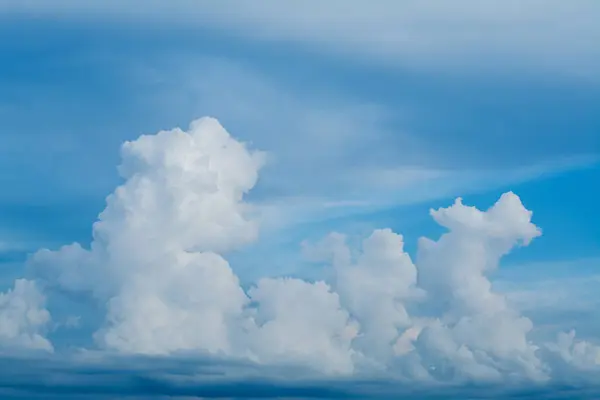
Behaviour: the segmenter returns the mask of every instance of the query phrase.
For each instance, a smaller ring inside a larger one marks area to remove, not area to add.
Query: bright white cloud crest
[[[451,207],[430,211],[435,221],[449,230],[436,241],[421,238],[415,263],[403,248],[403,237],[387,229],[377,230],[362,242],[361,249],[350,249],[343,235],[335,234],[305,249],[313,258],[331,263],[332,280],[313,282],[289,278],[263,278],[246,292],[224,257],[228,251],[255,240],[258,230],[256,215],[242,197],[255,185],[264,157],[231,137],[215,119],[203,118],[192,123],[187,132],[177,129],[143,137],[123,145],[120,172],[125,180],[107,199],[107,205],[93,228],[93,240],[88,251],[76,243],[55,251],[39,250],[29,262],[40,284],[70,292],[89,293],[108,310],[104,322],[93,336],[100,347],[126,353],[165,354],[181,351],[200,351],[250,359],[260,363],[290,363],[309,367],[326,373],[345,374],[376,369],[394,371],[411,378],[449,380],[547,379],[551,367],[528,336],[534,325],[510,306],[503,295],[494,292],[487,275],[514,246],[527,244],[542,232],[531,222],[532,215],[514,193],[506,193],[487,212],[463,205],[459,198]],[[40,334],[50,318],[34,282],[17,281],[14,290],[0,297],[0,341],[40,348],[52,348]],[[592,369],[598,366],[588,355],[596,346],[562,335],[556,346],[547,348],[574,367]]]

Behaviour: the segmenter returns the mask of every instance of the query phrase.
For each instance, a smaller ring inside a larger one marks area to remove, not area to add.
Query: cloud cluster
[[[419,380],[465,381],[546,380],[552,375],[547,353],[556,354],[572,368],[596,369],[598,347],[566,335],[542,351],[528,338],[534,324],[508,304],[504,296],[493,291],[488,275],[513,247],[527,244],[542,233],[531,221],[532,214],[514,193],[506,193],[487,211],[464,205],[459,198],[452,206],[430,211],[434,220],[448,231],[437,240],[421,239],[415,262],[404,250],[403,237],[387,229],[374,231],[358,249],[351,248],[343,235],[333,233],[319,243],[305,245],[307,255],[330,266],[330,279],[314,282],[293,278],[263,278],[245,291],[225,258],[227,253],[256,239],[258,214],[242,197],[255,185],[264,156],[232,138],[215,119],[203,118],[192,123],[187,132],[177,129],[143,137],[123,145],[120,172],[125,181],[107,199],[107,206],[93,226],[93,240],[88,250],[75,243],[55,251],[41,250],[31,257],[30,265],[40,286],[90,296],[106,308],[106,317],[93,336],[98,347],[129,354],[166,355],[182,352],[203,352],[219,356],[239,357],[267,365],[292,364],[329,374],[347,374],[379,371]],[[52,348],[40,334],[50,318],[34,282],[18,281],[14,290],[0,297],[0,339],[17,340],[26,347]]]

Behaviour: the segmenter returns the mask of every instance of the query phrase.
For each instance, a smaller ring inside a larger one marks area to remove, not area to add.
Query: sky
[[[597,398],[600,369],[600,305],[595,294],[600,287],[600,31],[600,4],[592,0],[558,1],[328,1],[148,1],[0,0],[0,362],[15,367],[0,379],[0,394],[6,398],[276,398],[385,398],[407,394],[433,398]]]

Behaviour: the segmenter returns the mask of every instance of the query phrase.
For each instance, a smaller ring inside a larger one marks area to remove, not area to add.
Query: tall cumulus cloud
[[[246,359],[261,364],[291,364],[334,375],[379,371],[421,381],[544,381],[551,378],[557,362],[573,370],[599,371],[600,347],[575,338],[575,332],[561,333],[554,344],[534,343],[530,339],[533,324],[493,289],[488,274],[498,267],[500,259],[517,246],[526,246],[542,233],[516,194],[506,193],[485,212],[463,204],[460,198],[449,207],[430,211],[433,219],[448,231],[436,240],[421,238],[414,261],[404,249],[403,236],[386,229],[375,230],[357,249],[349,246],[344,235],[333,233],[318,243],[306,244],[305,251],[312,259],[329,265],[331,279],[314,282],[293,278],[262,278],[245,291],[226,259],[227,253],[257,239],[259,214],[243,198],[256,184],[264,156],[232,138],[216,119],[203,118],[193,122],[187,131],[176,129],[143,136],[122,146],[119,171],[125,182],[110,195],[93,228],[93,239],[88,249],[76,243],[54,251],[43,249],[31,256],[29,265],[36,279],[16,281],[14,289],[0,295],[0,344],[52,351],[52,344],[43,335],[51,322],[41,287],[92,297],[107,313],[93,336],[98,348],[130,354],[165,355],[189,351]]]

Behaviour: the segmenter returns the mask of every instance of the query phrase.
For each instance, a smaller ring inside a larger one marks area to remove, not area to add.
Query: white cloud
[[[529,336],[534,326],[503,295],[494,291],[488,276],[513,247],[527,244],[542,233],[531,221],[532,214],[514,193],[505,193],[490,209],[483,211],[464,205],[459,198],[452,206],[430,211],[434,220],[449,231],[436,240],[421,239],[415,263],[404,250],[403,237],[387,229],[377,230],[362,242],[361,249],[353,249],[339,233],[328,236],[324,242],[305,248],[314,260],[331,260],[331,277],[327,281],[311,282],[298,279],[263,278],[245,292],[225,258],[227,253],[257,238],[257,223],[253,209],[243,197],[255,185],[264,156],[232,138],[215,119],[204,118],[192,123],[188,131],[173,129],[123,144],[120,172],[125,180],[107,199],[107,205],[93,228],[93,239],[89,251],[76,244],[55,251],[41,250],[31,258],[31,266],[41,282],[70,292],[90,293],[107,308],[106,319],[94,336],[99,347],[126,353],[167,354],[188,351],[247,358],[263,364],[297,364],[326,373],[343,374],[381,369],[423,380],[544,380],[550,367]],[[17,308],[14,319],[39,315],[19,330],[39,328],[50,317],[39,309],[41,299],[37,293],[31,307],[40,314],[31,314],[28,307]],[[580,344],[560,350],[572,368],[589,368],[591,361],[583,358]]]
[[[310,49],[330,53],[358,55],[363,63],[383,62],[388,64],[431,68],[490,67],[501,65],[502,69],[518,67],[547,70],[588,77],[595,76],[600,60],[600,52],[596,44],[600,38],[600,29],[596,23],[600,12],[597,2],[590,0],[580,0],[568,2],[553,0],[479,2],[475,0],[462,0],[445,3],[429,1],[404,1],[382,0],[370,2],[334,0],[329,2],[260,0],[249,3],[227,0],[217,2],[184,0],[160,1],[96,1],[56,0],[51,2],[36,0],[24,2],[5,0],[0,3],[0,11],[7,13],[30,13],[38,15],[73,16],[96,19],[101,18],[137,23],[171,26],[175,20],[178,26],[196,26],[220,29],[235,35],[269,41],[304,44]]]
[[[47,325],[50,321],[50,314],[45,308],[45,298],[39,291],[35,282],[23,279],[17,279],[12,289],[0,294],[0,346],[3,351],[13,351],[21,349],[53,351],[52,345],[43,335]]]
[[[550,343],[546,344],[547,348],[551,351],[559,355],[567,364],[574,365],[579,369],[585,371],[589,371],[600,372],[600,346],[594,344],[584,340],[580,340],[576,339],[576,332],[572,330],[567,333],[563,332],[559,333],[557,339],[557,343]]]
[[[193,122],[188,133],[177,129],[125,143],[122,148],[123,162],[118,170],[126,181],[107,198],[107,206],[94,225],[91,249],[86,251],[76,244],[64,247],[56,253],[44,250],[34,255],[32,261],[41,275],[55,281],[67,290],[83,291],[90,290],[100,299],[108,302],[106,325],[96,336],[101,345],[125,351],[160,354],[171,351],[200,348],[209,351],[230,351],[230,341],[227,335],[229,320],[241,314],[246,298],[227,262],[217,252],[226,251],[256,239],[257,224],[246,216],[251,210],[241,202],[243,194],[255,184],[262,157],[260,153],[251,153],[240,143],[232,139],[215,119],[206,118]]]
[[[353,263],[352,251],[345,242],[344,236],[337,234],[331,234],[320,244],[306,250],[313,259],[332,256],[334,288],[339,295],[343,305],[360,323],[360,335],[354,342],[355,348],[373,361],[386,365],[394,354],[392,348],[399,337],[399,332],[411,327],[412,321],[402,302],[418,297],[419,293],[416,287],[417,271],[409,256],[403,249],[403,237],[388,229],[375,231],[362,242],[362,249]]]
[[[254,317],[257,326],[250,331],[250,347],[260,360],[277,364],[282,361],[299,363],[328,373],[350,373],[354,371],[351,343],[356,336],[357,326],[350,319],[348,311],[342,308],[339,296],[324,282],[309,283],[302,280],[286,278],[282,279],[261,279],[256,286],[250,289],[249,296],[256,305]]]
[[[531,377],[539,373],[540,363],[535,354],[536,347],[528,341],[527,334],[533,327],[531,321],[521,316],[509,306],[504,296],[492,291],[492,286],[486,274],[495,269],[501,257],[509,252],[518,243],[527,244],[542,232],[531,222],[531,212],[525,209],[517,196],[512,193],[505,193],[494,206],[485,212],[462,204],[459,198],[452,207],[430,211],[435,221],[450,231],[435,242],[425,238],[421,239],[417,261],[419,272],[419,284],[429,295],[429,300],[436,311],[442,314],[442,321],[448,325],[449,332],[444,332],[444,328],[436,327],[428,337],[442,335],[455,343],[451,351],[463,351],[471,362],[500,371],[505,370],[519,370]],[[449,353],[445,355],[453,360],[459,354]]]

